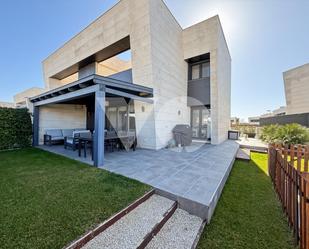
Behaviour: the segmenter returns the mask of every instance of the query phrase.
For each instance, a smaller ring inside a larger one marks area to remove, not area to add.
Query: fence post
[[[297,147],[297,169],[300,173],[301,169],[302,153],[302,145],[299,144]]]
[[[304,233],[305,243],[305,248],[308,249],[309,247],[309,177],[308,172],[306,177],[306,181],[305,196],[306,203],[305,212],[305,218],[304,216],[305,222],[305,229]]]
[[[283,147],[277,144],[269,144],[269,174],[276,192],[289,221],[289,225],[293,230],[297,245],[299,243],[301,249],[309,249],[309,172],[303,172],[303,170],[308,171],[309,146],[296,145],[286,146]],[[297,165],[295,165],[294,161],[297,161]]]
[[[272,160],[273,159],[272,156],[273,151],[272,153],[273,147],[274,145],[273,144],[269,144],[268,147],[268,174],[271,178],[273,177],[272,172],[272,167],[273,163]]]
[[[309,145],[306,145],[305,147],[304,162],[304,172],[308,172],[308,167],[309,153]]]
[[[285,212],[287,211],[288,203],[288,181],[289,183],[288,178],[288,145],[285,145],[284,152],[284,183],[284,208]]]
[[[294,145],[292,145],[294,144],[290,145],[290,162],[293,167],[294,167],[294,156],[295,154],[294,149]]]
[[[302,184],[301,207],[301,211],[302,213],[300,218],[301,224],[301,242],[300,240],[301,249],[309,249],[309,173],[305,172],[306,173],[302,173],[302,179],[303,177]]]

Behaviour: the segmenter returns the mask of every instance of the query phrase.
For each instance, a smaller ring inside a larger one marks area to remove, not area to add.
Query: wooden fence
[[[309,175],[308,170],[309,146],[296,145],[286,146],[284,147],[280,145],[270,145],[268,150],[269,156],[269,174],[272,180],[275,189],[281,202],[284,211],[287,217],[289,224],[293,230],[296,241],[300,246],[301,249],[309,249]]]

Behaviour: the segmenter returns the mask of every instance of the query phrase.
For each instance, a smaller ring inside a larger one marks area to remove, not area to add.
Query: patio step
[[[251,157],[250,153],[250,149],[243,148],[239,148],[236,155],[236,159],[244,160],[246,161],[250,161]]]
[[[125,249],[134,248],[144,248],[152,238],[160,229],[169,218],[175,210],[177,206],[176,202],[155,194],[154,194],[131,211],[101,233],[99,234],[82,247],[84,249],[96,249],[103,248],[116,249],[127,248]]]
[[[154,237],[146,247],[148,249],[175,249],[173,248],[182,249],[188,249],[195,248],[199,239],[200,235],[203,230],[205,224],[200,217],[194,216],[183,210],[178,208],[169,220],[165,224],[158,234]]]

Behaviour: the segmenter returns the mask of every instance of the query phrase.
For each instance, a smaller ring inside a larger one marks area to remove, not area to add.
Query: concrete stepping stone
[[[164,214],[172,207],[175,202],[164,197],[154,194],[147,200],[116,222],[100,234],[95,237],[85,245],[81,248],[86,249],[100,249],[104,248],[115,249],[124,249],[137,248],[141,244],[146,236],[151,233],[153,229],[157,224],[161,222],[164,217]]]

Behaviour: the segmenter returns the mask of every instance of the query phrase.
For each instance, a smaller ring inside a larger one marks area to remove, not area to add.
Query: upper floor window
[[[210,63],[208,62],[206,63],[202,63],[202,78],[206,77],[210,77]]]
[[[192,80],[197,79],[201,78],[200,77],[200,65],[193,65],[191,68],[191,76],[192,74],[191,78]]]
[[[202,62],[204,63],[200,63],[189,66],[191,67],[190,70],[191,74],[190,75],[190,80],[194,80],[204,78],[210,77],[210,63],[208,62]]]

